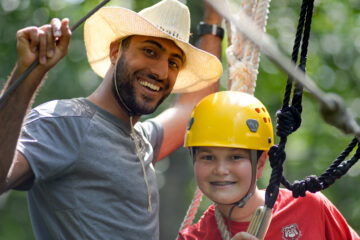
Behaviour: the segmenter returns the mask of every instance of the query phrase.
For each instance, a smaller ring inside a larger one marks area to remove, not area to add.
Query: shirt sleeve
[[[81,138],[80,130],[76,127],[74,118],[58,117],[43,116],[36,110],[32,110],[27,117],[27,118],[22,130],[21,136],[18,143],[17,148],[25,157],[29,163],[35,176],[35,183],[41,181],[54,179],[66,173],[72,169],[76,160]]]
[[[153,120],[149,119],[151,120],[147,120],[142,123],[142,127],[144,131],[145,135],[149,141],[153,148],[154,153],[153,151],[154,156],[153,160],[153,164],[155,164],[158,160],[159,155],[161,146],[163,139],[163,130],[162,126]]]
[[[351,227],[339,211],[321,192],[317,194],[321,195],[325,223],[325,239],[334,240],[341,239],[354,240],[358,240],[360,239],[358,235]]]

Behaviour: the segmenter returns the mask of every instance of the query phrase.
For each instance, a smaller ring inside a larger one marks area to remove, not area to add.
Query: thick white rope
[[[229,84],[228,86],[229,90],[246,92],[250,94],[254,94],[258,72],[260,52],[257,46],[240,32],[239,33],[233,25],[230,29],[231,40],[231,44],[226,51],[227,58],[229,65],[228,72]],[[243,0],[241,3],[241,9],[257,26],[257,27],[265,32],[265,28],[269,11],[270,0]],[[234,17],[241,21],[236,15]]]
[[[228,228],[225,223],[224,218],[222,214],[218,208],[217,208],[216,204],[214,204],[215,212],[215,217],[218,229],[219,229],[220,234],[222,238],[222,240],[229,240],[231,239],[231,235],[228,229]]]
[[[266,32],[266,28],[269,11],[270,4],[270,0],[264,0],[258,2],[258,6],[256,9],[253,20],[255,21],[257,26],[265,33]],[[258,69],[259,65],[260,55],[260,51],[259,49],[255,44],[251,42],[252,43],[251,45],[253,49],[253,56],[252,61],[254,68],[254,69]]]

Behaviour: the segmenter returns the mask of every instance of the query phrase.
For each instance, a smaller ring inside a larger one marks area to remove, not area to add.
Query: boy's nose
[[[230,170],[228,164],[227,165],[226,161],[219,161],[216,165],[214,169],[215,174],[220,175],[225,175],[229,174]]]

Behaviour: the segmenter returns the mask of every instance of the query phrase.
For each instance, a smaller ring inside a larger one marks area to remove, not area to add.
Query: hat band
[[[162,31],[175,38],[182,41],[187,42],[184,38],[181,38],[179,33],[174,30],[167,29],[162,26],[158,25],[157,24],[157,28],[158,28]]]

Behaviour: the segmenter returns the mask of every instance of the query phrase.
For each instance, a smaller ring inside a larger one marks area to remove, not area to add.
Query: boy
[[[273,130],[270,117],[264,105],[257,99],[251,95],[239,92],[224,91],[207,96],[194,109],[188,125],[185,142],[185,146],[189,148],[193,158],[195,175],[198,186],[203,193],[214,202],[203,215],[197,223],[180,231],[178,239],[229,239],[235,235],[232,239],[257,239],[244,233],[247,229],[251,218],[256,208],[265,204],[265,191],[256,188],[256,180],[262,177],[268,151],[273,143]],[[333,204],[322,193],[309,193],[303,198],[293,198],[292,192],[285,189],[280,189],[279,195],[272,211],[272,219],[268,230],[265,239],[282,239],[286,240],[307,239],[360,239]]]

